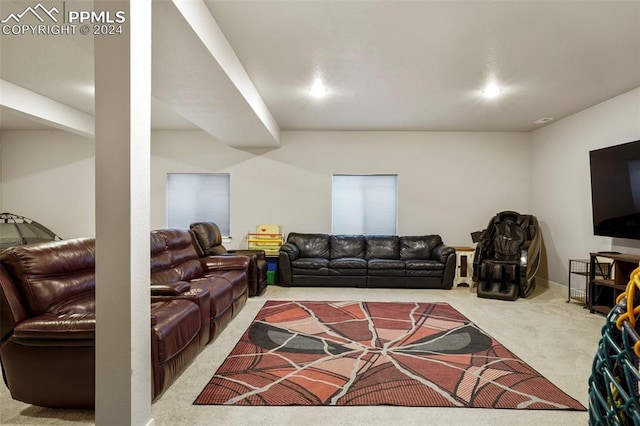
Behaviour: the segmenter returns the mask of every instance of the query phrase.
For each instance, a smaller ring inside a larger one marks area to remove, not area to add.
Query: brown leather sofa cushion
[[[215,223],[209,222],[203,222],[199,223],[192,223],[190,226],[190,232],[193,234],[199,256],[214,255],[222,255],[227,253],[226,249],[222,244],[222,235],[219,228]]]
[[[51,306],[94,289],[95,285],[95,245],[93,239],[76,239],[14,248],[8,248],[0,253],[0,262],[12,277],[16,288],[26,305],[29,316],[38,316],[48,311]]]
[[[189,233],[182,230],[174,229],[162,229],[164,230],[152,231],[152,239],[159,237],[164,239],[165,243],[165,253],[159,252],[154,255],[152,250],[152,257],[151,262],[152,268],[151,283],[154,284],[163,282],[182,281],[190,281],[195,278],[203,276],[204,272],[203,264],[201,264]],[[160,242],[156,248],[160,248]]]

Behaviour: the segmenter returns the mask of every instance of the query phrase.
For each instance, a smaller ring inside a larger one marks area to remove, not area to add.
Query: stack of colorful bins
[[[247,240],[249,249],[260,250],[264,251],[268,267],[267,276],[267,284],[273,284],[278,282],[278,259],[280,248],[284,239],[284,235],[279,225],[257,225],[255,233],[248,233]]]
[[[633,271],[625,292],[618,298],[617,303],[606,317],[606,321],[594,360],[592,371],[589,381],[589,424],[594,426],[607,425],[640,425],[640,266]]]

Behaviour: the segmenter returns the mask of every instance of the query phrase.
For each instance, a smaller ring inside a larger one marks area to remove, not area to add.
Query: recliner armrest
[[[258,259],[260,260],[264,260],[266,259],[264,250],[250,249],[239,249],[235,250],[228,250],[228,253],[233,255],[237,255],[254,256]]]
[[[151,287],[151,296],[175,296],[190,290],[190,283],[183,281],[177,281],[175,282],[167,282],[152,284]]]
[[[48,314],[27,319],[16,326],[12,338],[13,340],[22,344],[40,346],[54,346],[59,345],[61,341],[68,342],[79,342],[79,346],[86,346],[89,341],[93,342],[95,335],[95,313],[86,313],[82,314],[78,313],[73,315],[54,315]]]
[[[247,270],[250,259],[246,256],[238,255],[225,255],[223,256],[209,256],[200,258],[201,263],[207,271],[243,270]]]

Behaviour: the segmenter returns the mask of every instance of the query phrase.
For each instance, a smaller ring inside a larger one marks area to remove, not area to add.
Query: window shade
[[[191,223],[202,221],[211,221],[216,223],[225,237],[230,235],[230,174],[192,173],[169,173],[167,177],[167,221],[169,227],[188,229]]]
[[[397,175],[334,175],[332,187],[332,233],[336,234],[395,235],[397,231]]]

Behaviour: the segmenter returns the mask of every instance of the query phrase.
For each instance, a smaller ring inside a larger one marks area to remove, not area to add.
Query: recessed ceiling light
[[[319,98],[324,96],[327,94],[327,90],[323,83],[320,79],[316,79],[313,84],[309,90],[309,93],[314,97]]]
[[[544,117],[535,121],[534,124],[543,124],[551,121],[555,119],[552,117]]]
[[[495,98],[499,96],[501,94],[502,90],[494,81],[488,83],[485,87],[482,92],[485,97],[488,98]]]

